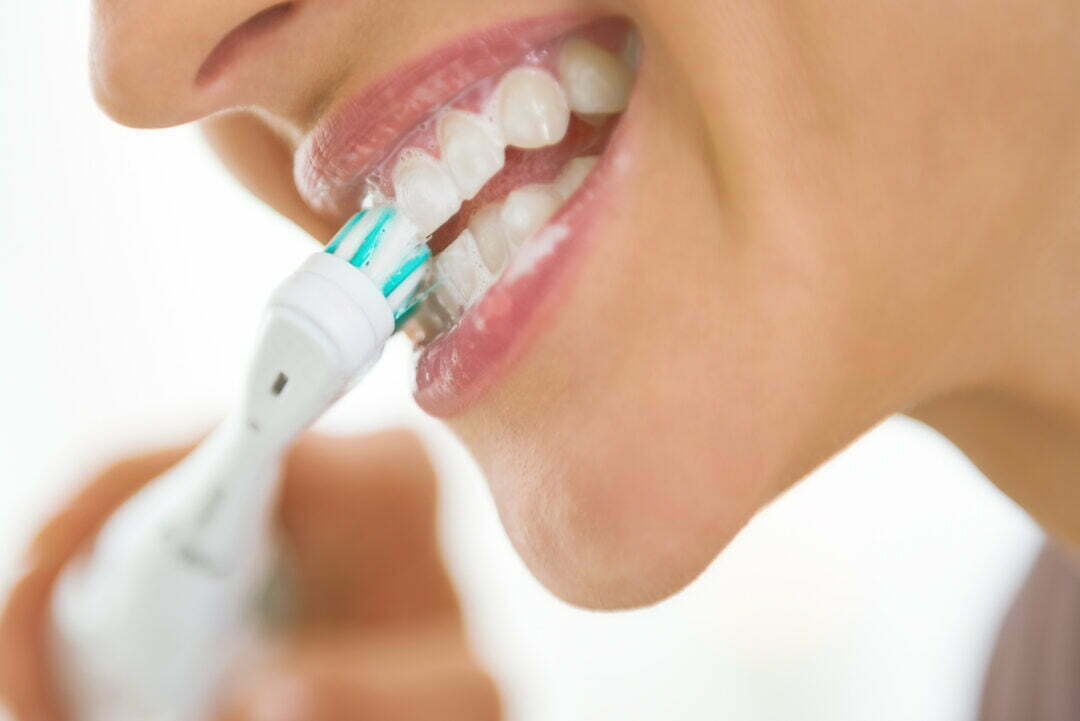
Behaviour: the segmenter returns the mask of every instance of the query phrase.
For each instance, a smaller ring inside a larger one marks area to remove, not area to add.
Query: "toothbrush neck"
[[[283,450],[343,394],[355,374],[321,327],[289,309],[271,308],[267,315],[248,373],[235,424],[237,432],[254,448]]]

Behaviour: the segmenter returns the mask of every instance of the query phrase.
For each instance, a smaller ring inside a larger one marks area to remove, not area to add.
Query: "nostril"
[[[197,86],[207,85],[219,76],[225,69],[240,53],[245,46],[275,30],[292,14],[296,7],[297,2],[282,2],[271,6],[257,13],[230,31],[209,53],[198,70],[194,81]]]

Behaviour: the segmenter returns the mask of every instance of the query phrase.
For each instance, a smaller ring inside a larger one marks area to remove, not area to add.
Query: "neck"
[[[1052,536],[1080,549],[1080,292],[1080,247],[1073,232],[1060,232],[1055,242],[1040,243],[1012,277],[1014,292],[1001,294],[1002,303],[988,313],[988,324],[967,348],[962,367],[987,367],[977,355],[992,357],[988,372],[977,378],[960,378],[952,390],[914,408],[910,414],[936,428],[960,447],[1000,489],[1023,507]]]
[[[1051,536],[1080,549],[1080,427],[1075,420],[1066,419],[1043,407],[1031,405],[1019,398],[989,390],[980,390],[954,394],[921,406],[912,415],[934,427],[952,440],[998,487],[1026,510]]]

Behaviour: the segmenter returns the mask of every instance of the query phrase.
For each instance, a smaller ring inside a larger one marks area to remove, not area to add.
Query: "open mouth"
[[[471,315],[483,331],[491,314],[479,311],[488,295],[498,295],[514,306],[513,294],[492,292],[522,275],[523,258],[551,255],[551,222],[572,213],[587,179],[597,168],[631,95],[639,53],[637,37],[627,20],[615,18],[584,22],[572,19],[524,21],[459,41],[402,70],[350,100],[312,133],[297,153],[297,185],[313,208],[344,217],[361,208],[391,200],[430,240],[435,257],[433,290],[408,328],[411,337],[434,357],[418,371],[421,395],[425,386],[461,386],[446,375],[461,372],[462,347],[453,349],[455,368],[442,367],[438,345]],[[568,231],[560,225],[559,241]],[[508,336],[497,340],[506,347]]]

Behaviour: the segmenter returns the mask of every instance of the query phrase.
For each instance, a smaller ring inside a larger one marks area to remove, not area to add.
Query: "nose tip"
[[[95,0],[90,60],[93,89],[98,103],[116,122],[135,127],[165,127],[195,120],[232,106],[252,103],[239,82],[227,88],[220,80],[248,42],[272,31],[291,15],[297,3],[256,0]]]

